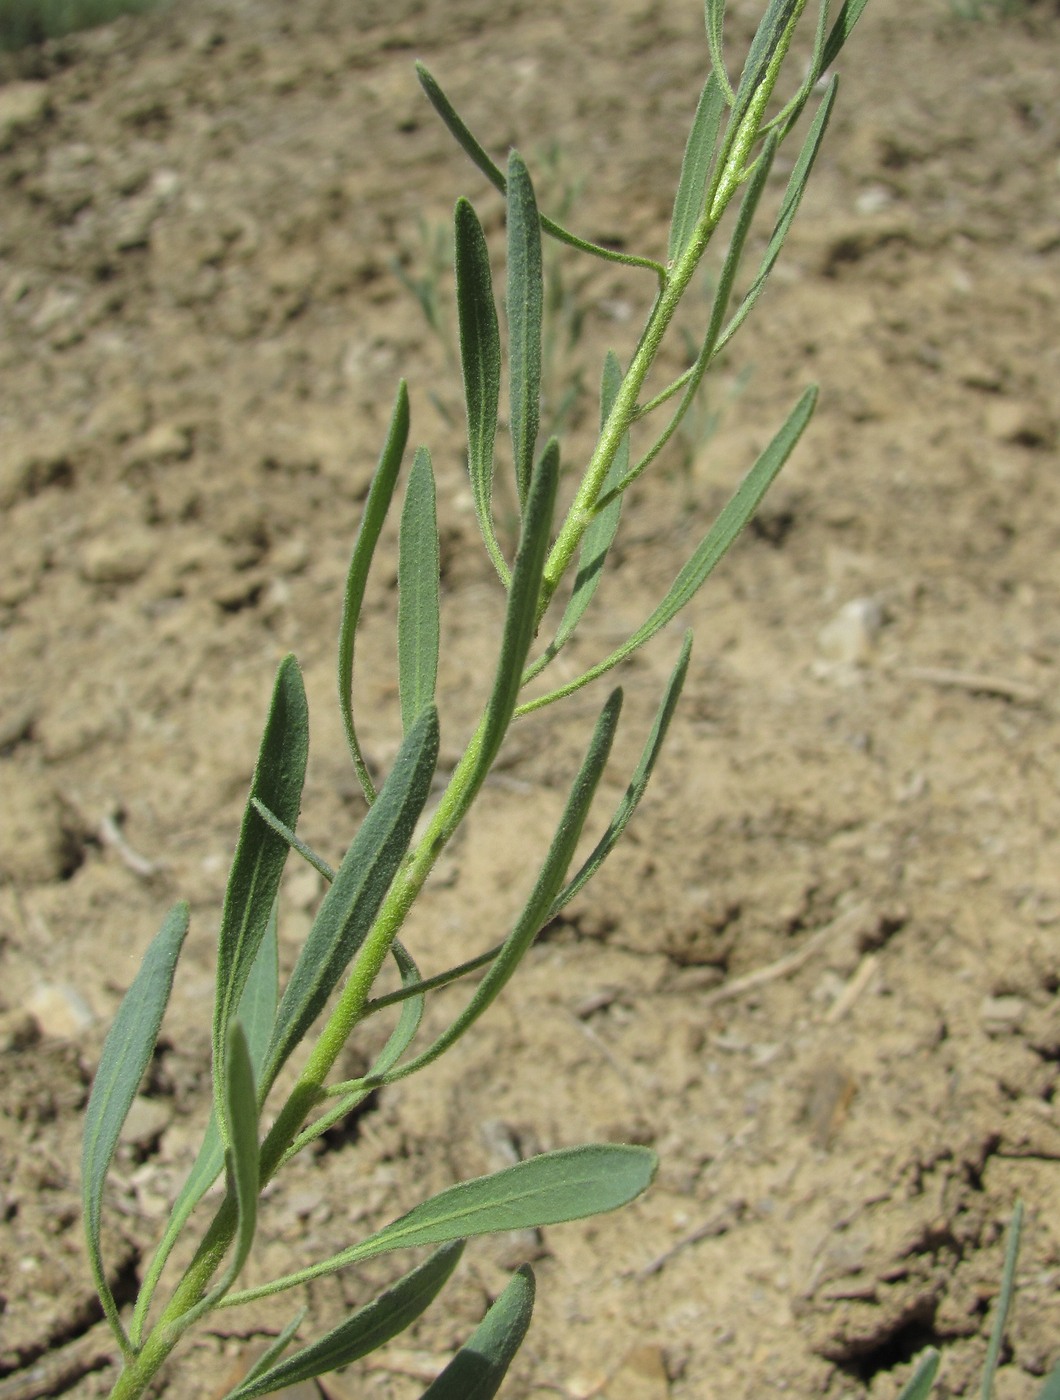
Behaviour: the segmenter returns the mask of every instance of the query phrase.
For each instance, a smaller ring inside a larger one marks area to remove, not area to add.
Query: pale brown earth
[[[1057,12],[1043,3],[969,22],[942,0],[873,0],[845,58],[839,106],[806,204],[774,283],[717,378],[718,432],[659,463],[629,508],[614,580],[590,615],[577,659],[589,662],[641,621],[806,381],[822,384],[819,414],[758,520],[686,616],[697,637],[686,693],[650,792],[619,854],[542,942],[482,1027],[421,1079],[400,1084],[270,1190],[252,1281],[312,1261],[452,1181],[530,1151],[604,1137],[654,1144],[663,1164],[650,1195],[620,1214],[522,1239],[473,1242],[450,1290],[399,1348],[327,1385],[328,1397],[415,1397],[522,1258],[536,1259],[538,1313],[504,1393],[535,1398],[894,1397],[923,1345],[944,1349],[941,1396],[976,1392],[1014,1201],[1028,1209],[1018,1293],[997,1384],[1000,1400],[1032,1398],[1060,1349],[1060,809],[1057,665],[1060,642]],[[690,0],[304,2],[187,0],[169,10],[4,61],[0,73],[0,998],[2,1013],[0,1396],[105,1395],[112,1350],[92,1298],[77,1218],[79,1116],[106,1028],[165,909],[187,896],[194,922],[163,1037],[108,1195],[108,1261],[126,1299],[193,1155],[207,1109],[212,946],[227,867],[277,661],[294,649],[305,669],[314,725],[302,834],[335,862],[363,812],[332,697],[334,640],[348,553],[399,375],[411,382],[415,442],[430,442],[439,474],[446,612],[442,765],[452,764],[483,697],[500,615],[499,588],[479,545],[463,470],[454,362],[392,270],[423,276],[427,244],[461,192],[477,201],[500,255],[500,205],[431,114],[411,70],[422,56],[497,156],[516,141],[548,190],[584,181],[570,218],[583,233],[660,255],[686,128],[705,72],[702,6]],[[482,809],[447,855],[408,941],[428,972],[494,942],[520,905],[603,696],[601,686],[518,728]],[[627,354],[650,289],[642,275],[562,263],[585,326],[565,362],[593,384],[606,346]],[[392,659],[394,531],[388,532],[359,655],[358,694],[370,761],[383,772],[400,733]],[[168,1400],[217,1395],[294,1309],[289,1301],[221,1315],[164,1375]],[[621,794],[680,640],[676,625],[626,671],[627,711],[594,832]],[[308,1290],[307,1338],[402,1267],[390,1258]],[[286,884],[281,949],[289,967],[322,889],[304,866]],[[738,0],[728,42],[734,55],[752,30],[757,4]],[[596,408],[584,395],[566,452],[576,462]],[[429,1012],[433,1026],[462,1003],[451,990]]]

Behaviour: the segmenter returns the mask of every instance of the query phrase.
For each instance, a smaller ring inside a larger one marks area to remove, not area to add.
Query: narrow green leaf
[[[1060,1400],[1060,1363],[1058,1363],[1047,1379],[1045,1385],[1039,1393],[1037,1400]]]
[[[520,535],[512,575],[498,661],[492,686],[481,723],[469,749],[469,763],[461,789],[450,806],[449,818],[454,828],[471,805],[494,762],[515,711],[527,654],[536,631],[537,608],[548,549],[560,467],[559,448],[554,439],[550,439],[535,466],[521,523]]]
[[[229,875],[218,942],[216,994],[213,1025],[214,1093],[219,1122],[223,1123],[223,1091],[228,1027],[236,1012],[271,917],[288,851],[287,842],[264,821],[253,806],[256,798],[292,830],[297,822],[308,754],[308,712],[303,682],[295,659],[289,656],[280,665],[235,855]]]
[[[503,941],[476,956],[431,977],[412,982],[398,990],[372,999],[366,1005],[365,1016],[375,1014],[388,1006],[402,1003],[415,996],[421,996],[428,992],[448,985],[486,966],[494,959],[504,946]],[[373,1069],[372,1074],[379,1072]]]
[[[845,0],[829,34],[820,64],[819,72],[825,72],[830,67],[849,38],[851,33],[869,0]]]
[[[254,809],[266,824],[283,839],[289,848],[298,854],[310,865],[330,884],[334,877],[334,872],[328,863],[303,841],[258,799],[252,799]]]
[[[216,1179],[224,1165],[224,1150],[215,1112],[211,1113],[200,1150],[178,1197],[171,1210],[165,1232],[148,1266],[138,1295],[130,1332],[133,1345],[139,1345],[153,1296],[166,1261],[195,1207]],[[260,1072],[273,1026],[278,998],[278,946],[276,905],[242,996],[237,1015],[245,1030],[254,1074]]]
[[[725,103],[731,106],[736,98],[725,69],[723,46],[723,32],[726,0],[705,0],[705,24],[709,51],[713,70],[724,96]]]
[[[513,572],[498,664],[490,697],[485,712],[485,724],[473,782],[468,785],[469,801],[492,766],[515,709],[527,655],[536,631],[536,618],[542,578],[549,547],[550,533],[559,477],[560,455],[556,439],[550,439],[534,470],[521,524],[521,532]]]
[[[928,1400],[940,1364],[940,1354],[935,1348],[927,1348],[921,1355],[914,1372],[898,1396],[898,1400]]]
[[[591,1144],[538,1155],[492,1174],[454,1185],[418,1206],[354,1248],[359,1259],[401,1248],[435,1244],[484,1234],[545,1227],[611,1211],[631,1201],[650,1186],[658,1163],[654,1153],[641,1146]]]
[[[645,471],[677,430],[694,401],[706,372],[718,350],[721,327],[749,233],[779,145],[777,133],[770,133],[748,179],[736,224],[730,239],[725,258],[716,286],[706,332],[695,362],[678,380],[642,410],[645,415],[683,386],[681,399],[668,424],[637,463],[610,489],[615,496],[621,495]],[[610,505],[606,491],[600,499]]]
[[[416,70],[420,83],[428,99],[456,141],[486,178],[504,196],[507,192],[506,178],[498,166],[494,163],[457,113],[436,80],[421,62],[416,62]],[[542,230],[558,240],[578,250],[611,262],[650,269],[660,278],[665,276],[665,268],[653,259],[623,253],[582,239],[549,218],[540,216]]]
[[[347,575],[338,645],[338,694],[346,740],[366,801],[370,804],[375,800],[376,790],[364,759],[355,725],[352,706],[352,682],[356,633],[372,559],[393,495],[409,432],[409,403],[406,383],[401,381],[383,450],[370,487]]]
[[[423,709],[402,744],[390,774],[357,833],[323,901],[280,1002],[269,1049],[261,1077],[263,1097],[268,1092],[281,1066],[309,1029],[368,932],[411,840],[415,824],[426,802],[437,759],[439,736],[437,711],[433,705]]]
[[[237,1016],[245,1032],[253,1071],[256,1076],[262,1066],[271,1035],[279,997],[278,932],[277,906],[274,904],[269,921],[239,1004]]]
[[[590,1143],[533,1157],[491,1175],[460,1183],[421,1203],[392,1224],[327,1260],[258,1288],[232,1293],[224,1301],[224,1307],[240,1305],[334,1272],[353,1263],[398,1249],[441,1244],[478,1235],[544,1227],[610,1211],[628,1203],[649,1187],[658,1163],[655,1154],[646,1147]]]
[[[245,1032],[239,1020],[232,1020],[227,1031],[223,1089],[221,1109],[229,1192],[236,1206],[236,1229],[227,1264],[219,1280],[196,1305],[183,1312],[172,1327],[181,1334],[198,1319],[218,1306],[229,1291],[248,1259],[256,1229],[260,1184],[257,1095]]]
[[[733,103],[730,130],[735,130],[746,113],[755,94],[762,82],[784,34],[795,12],[803,0],[771,0],[749,48]]]
[[[509,154],[507,188],[507,268],[506,301],[509,342],[510,424],[517,495],[521,506],[525,506],[533,465],[538,431],[541,390],[543,285],[540,220],[530,176],[521,157],[514,150]]]
[[[102,1203],[105,1181],[120,1133],[155,1047],[158,1032],[171,990],[176,964],[189,924],[189,905],[180,902],[170,911],[145,954],[136,977],[124,997],[104,1043],[85,1114],[81,1165],[83,1216],[90,1267],[106,1317],[125,1356],[132,1352],[105,1274],[100,1246]]]
[[[307,1308],[302,1308],[255,1362],[237,1388],[226,1395],[223,1400],[234,1400],[237,1393],[244,1387],[260,1377],[272,1367],[289,1345],[307,1313]]]
[[[1000,1291],[985,1362],[981,1386],[981,1400],[991,1400],[996,1372],[999,1361],[1014,1290],[1016,1269],[1021,1239],[1024,1210],[1021,1200],[1016,1202],[1008,1234],[1005,1260]]]
[[[579,689],[618,664],[670,622],[693,597],[723,557],[758,506],[766,491],[790,455],[810,418],[816,402],[817,390],[811,386],[799,399],[785,423],[764,451],[723,510],[698,548],[682,569],[665,597],[651,615],[629,639],[602,661],[568,684],[520,706],[516,713],[521,715],[543,707]]]
[[[476,213],[467,199],[460,199],[455,208],[455,256],[459,334],[467,419],[468,463],[475,511],[487,550],[506,588],[511,579],[496,536],[492,506],[496,433],[499,401],[501,353],[497,315],[494,301],[488,247]]]
[[[422,993],[404,1001],[398,1023],[369,1071],[369,1078],[376,1078],[386,1073],[399,1059],[416,1035],[423,1015],[424,997]],[[402,944],[396,940],[391,950],[399,969],[403,990],[414,989],[422,980],[418,967]]]
[[[443,1246],[370,1303],[359,1309],[317,1341],[236,1388],[225,1400],[252,1400],[325,1374],[373,1352],[409,1327],[428,1307],[452,1275],[463,1249],[463,1241]]]
[[[534,1275],[529,1265],[523,1265],[517,1271],[470,1338],[422,1396],[420,1400],[492,1400],[525,1336],[531,1319],[535,1293]]]
[[[671,266],[685,250],[705,209],[707,188],[717,139],[726,102],[726,96],[718,77],[719,70],[716,65],[703,87],[686,144],[678,187],[672,213],[668,247],[668,258]]]
[[[460,1015],[420,1054],[397,1069],[383,1075],[366,1077],[366,1084],[389,1083],[408,1076],[434,1061],[462,1036],[498,996],[552,913],[554,902],[571,861],[611,749],[621,710],[622,692],[616,689],[608,698],[598,718],[588,750],[577,775],[540,872],[523,911]]]
[[[693,395],[698,388],[703,371],[716,353],[722,325],[742,259],[745,247],[772,167],[779,142],[777,136],[770,134],[749,178],[741,201],[737,219],[715,289],[707,333],[699,360],[700,376],[688,388]]]
[[[241,1022],[234,1020],[227,1031],[228,1051],[225,1059],[224,1110],[224,1137],[228,1144],[227,1159],[232,1191],[236,1201],[237,1225],[232,1256],[215,1292],[216,1297],[222,1296],[238,1276],[248,1258],[255,1234],[259,1185],[259,1152],[257,1096],[247,1039]]]
[[[838,88],[838,79],[834,76],[824,94],[790,177],[779,214],[757,274],[736,311],[715,345],[713,356],[719,354],[739,328],[757,301],[776,262],[796,214],[811,173],[834,103]]]
[[[679,658],[671,674],[639,761],[608,827],[577,873],[558,895],[548,916],[551,920],[585,886],[611,852],[624,832],[644,793],[660,753],[686,677],[692,647],[692,634],[689,629],[685,635]]]
[[[439,650],[440,620],[439,584],[440,570],[435,481],[430,454],[425,447],[416,450],[407,488],[400,529],[398,575],[398,634],[399,688],[403,730],[407,734],[423,709],[434,702]]]
[[[604,564],[620,523],[623,500],[621,493],[616,493],[613,499],[597,513],[583,536],[579,551],[578,568],[572,592],[555,635],[547,648],[527,670],[523,677],[524,685],[545,668],[569,640],[587,609],[602,577]],[[622,382],[622,371],[614,351],[608,351],[604,363],[601,388],[601,428],[605,424]],[[627,433],[623,438],[605,479],[601,495],[606,496],[621,481],[628,467],[629,455],[629,438]]]

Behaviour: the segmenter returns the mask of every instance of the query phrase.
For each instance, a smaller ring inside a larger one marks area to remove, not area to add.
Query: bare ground
[[[329,1397],[415,1397],[523,1257],[536,1260],[539,1310],[505,1393],[518,1398],[893,1397],[924,1344],[943,1347],[942,1396],[977,1387],[1013,1202],[1029,1210],[1018,1295],[997,1385],[1001,1400],[1034,1396],[1060,1345],[1058,607],[1057,14],[1043,5],[971,24],[941,1],[873,0],[844,61],[840,105],[786,258],[714,390],[719,429],[659,466],[628,513],[617,582],[595,608],[579,657],[589,661],[639,623],[807,380],[823,386],[818,417],[758,520],[689,612],[697,648],[667,753],[623,850],[541,944],[483,1027],[419,1080],[398,1085],[271,1190],[252,1281],[312,1260],[454,1180],[532,1151],[602,1137],[653,1143],[663,1166],[648,1197],[615,1217],[470,1247],[452,1288],[402,1346],[328,1384]],[[493,152],[516,140],[536,172],[564,152],[554,187],[583,178],[572,221],[586,234],[657,254],[705,61],[701,7],[679,0],[337,4],[188,0],[179,8],[6,61],[0,73],[0,1044],[0,1396],[105,1395],[112,1352],[94,1306],[76,1220],[79,1114],[107,1024],[169,902],[190,898],[194,925],[156,1063],[135,1112],[109,1201],[108,1261],[126,1298],[194,1153],[209,1099],[206,1013],[219,902],[276,662],[293,648],[304,665],[315,727],[303,835],[336,861],[363,811],[332,700],[334,639],[348,553],[399,375],[411,381],[415,441],[431,442],[439,474],[444,556],[443,764],[454,761],[483,693],[501,600],[477,538],[461,461],[453,365],[391,267],[423,272],[424,238],[466,191],[496,235],[501,211],[425,105],[410,60],[424,57]],[[410,941],[428,972],[491,943],[518,908],[603,694],[584,693],[556,714],[522,723],[482,812],[447,856]],[[593,383],[604,347],[626,354],[649,290],[637,277],[561,265],[586,324],[567,360]],[[169,1400],[221,1394],[292,1307],[224,1314],[163,1378]],[[358,690],[371,761],[383,771],[400,734],[392,667],[393,538],[360,646]],[[675,629],[626,672],[626,720],[604,797],[618,800],[680,640]],[[387,1260],[310,1288],[307,1336],[401,1267]],[[288,878],[281,937],[289,966],[322,889],[305,868]],[[757,7],[739,0],[730,42],[747,39]]]

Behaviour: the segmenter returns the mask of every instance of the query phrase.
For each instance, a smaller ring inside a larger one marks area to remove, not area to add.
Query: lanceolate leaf
[[[832,64],[845,44],[869,0],[845,0],[829,34],[820,65],[820,72],[826,71]]]
[[[534,636],[539,595],[548,546],[559,473],[559,450],[555,439],[550,439],[534,470],[521,524],[521,533],[513,570],[499,658],[493,684],[475,745],[472,763],[452,817],[455,822],[470,806],[493,763],[512,718],[522,680],[527,653]]]
[[[238,1389],[242,1389],[265,1374],[277,1361],[289,1345],[305,1317],[307,1309],[302,1308],[261,1355],[247,1373]],[[230,1392],[223,1400],[233,1400],[234,1392]]]
[[[668,248],[668,259],[672,265],[687,248],[697,224],[705,210],[706,194],[713,157],[726,100],[715,67],[703,87],[686,145],[678,188],[673,208]]]
[[[802,0],[770,0],[768,8],[760,23],[749,50],[737,89],[733,106],[731,131],[738,126],[763,80],[783,35]]]
[[[470,1338],[422,1396],[420,1400],[492,1400],[525,1336],[531,1319],[535,1293],[534,1275],[529,1265],[523,1265],[517,1271]]]
[[[478,984],[465,1009],[429,1047],[396,1070],[384,1075],[368,1077],[367,1083],[388,1083],[408,1076],[432,1062],[460,1038],[498,996],[551,914],[553,904],[573,855],[610,752],[618,722],[622,700],[621,691],[615,690],[608,698],[599,717],[587,752],[574,783],[542,868],[529,898],[515,926]]]
[[[385,1228],[327,1260],[263,1286],[228,1295],[224,1306],[241,1304],[333,1272],[356,1262],[398,1249],[435,1245],[483,1234],[538,1228],[610,1211],[628,1203],[647,1189],[658,1163],[653,1151],[637,1146],[591,1144],[535,1156],[493,1174],[457,1184],[421,1204]]]
[[[543,295],[542,259],[539,215],[530,176],[520,156],[514,150],[509,155],[507,189],[507,234],[508,244],[506,301],[509,341],[510,425],[517,492],[520,505],[525,505],[533,464],[538,430],[541,387],[541,338]]]
[[[680,655],[671,675],[639,762],[607,829],[577,873],[558,895],[549,914],[551,920],[586,885],[620,839],[643,795],[661,750],[687,674],[693,635],[688,631],[685,636]]]
[[[705,0],[705,22],[709,51],[713,70],[722,89],[725,102],[730,106],[736,98],[728,78],[724,63],[723,38],[725,0]]]
[[[347,743],[366,800],[370,805],[376,797],[376,790],[364,760],[355,726],[352,708],[352,680],[356,632],[373,555],[392,499],[409,432],[409,405],[406,383],[401,381],[385,444],[370,487],[348,572],[340,630],[338,654],[338,683],[339,701]]]
[[[693,555],[681,570],[666,596],[643,625],[612,654],[570,683],[520,706],[517,713],[523,714],[544,706],[578,689],[615,666],[664,627],[692,599],[754,513],[766,491],[786,461],[812,415],[818,391],[812,387],[805,391],[780,430],[760,456]]]
[[[366,816],[323,901],[282,998],[262,1076],[261,1095],[268,1092],[281,1066],[312,1024],[368,932],[410,842],[416,822],[426,802],[437,758],[439,736],[437,711],[433,705],[423,710],[405,739],[384,786]]]
[[[528,669],[523,678],[523,685],[542,671],[572,636],[589,605],[601,579],[606,558],[617,532],[621,516],[623,496],[619,493],[595,517],[583,536],[574,586],[555,636],[546,650]],[[601,388],[601,426],[605,423],[621,384],[622,374],[618,360],[613,351],[608,351],[605,359]],[[604,482],[602,495],[609,493],[622,479],[628,467],[629,453],[629,434],[623,437]]]
[[[455,212],[455,255],[460,345],[466,406],[470,481],[479,526],[492,561],[506,587],[510,576],[496,537],[492,510],[495,446],[500,385],[500,342],[487,243],[475,211],[466,199],[459,200]]]
[[[457,113],[437,82],[422,63],[417,62],[416,71],[423,90],[443,122],[461,147],[487,179],[502,195],[506,195],[507,185],[505,175],[491,159]],[[580,238],[549,218],[540,216],[541,228],[551,236],[579,250],[612,262],[650,269],[661,277],[665,272],[665,267],[651,259],[619,252]]]
[[[106,1038],[86,1110],[81,1161],[83,1213],[90,1267],[106,1316],[126,1356],[131,1350],[104,1270],[100,1245],[102,1201],[105,1181],[122,1128],[154,1050],[161,1021],[168,1001],[177,961],[189,925],[189,907],[181,902],[172,909],[146,951],[138,973],[124,997]]]
[[[1008,1234],[1002,1281],[986,1356],[981,1384],[981,1400],[990,1400],[993,1393],[995,1377],[1000,1358],[1015,1285],[1015,1273],[1019,1252],[1024,1212],[1022,1202],[1017,1200]]]
[[[327,1373],[371,1353],[405,1330],[424,1312],[452,1275],[463,1249],[463,1241],[457,1241],[443,1246],[370,1303],[358,1310],[320,1339],[230,1392],[224,1400],[252,1400]]]
[[[230,1025],[228,1033],[228,1053],[225,1060],[226,1076],[224,1088],[224,1136],[229,1145],[227,1155],[230,1178],[237,1209],[237,1227],[232,1256],[216,1291],[217,1298],[226,1292],[240,1272],[249,1254],[255,1235],[259,1186],[259,1153],[257,1097],[249,1050],[242,1024],[237,1020]]]
[[[439,545],[437,524],[435,482],[430,455],[426,448],[418,448],[408,482],[400,530],[398,576],[398,627],[399,691],[404,732],[408,734],[420,712],[434,701],[439,649]]]
[[[1048,1378],[1044,1386],[1038,1395],[1037,1400],[1060,1400],[1060,1363],[1058,1363]]]
[[[838,77],[833,77],[822,98],[788,183],[781,209],[757,274],[729,323],[717,341],[713,352],[716,356],[734,335],[757,301],[775,264],[799,206],[833,107],[838,87]]]
[[[150,1262],[139,1292],[130,1333],[134,1345],[138,1344],[163,1267],[195,1206],[217,1178],[224,1165],[224,1150],[215,1113],[211,1113],[201,1148],[169,1217],[165,1233]],[[260,1072],[273,1026],[278,997],[278,950],[276,905],[246,985],[237,1013],[246,1035],[254,1075]]]
[[[228,1028],[239,1004],[272,914],[288,849],[286,841],[269,827],[254,808],[254,798],[264,804],[285,824],[293,829],[297,821],[308,753],[308,712],[301,674],[293,657],[287,657],[280,666],[225,896],[218,944],[217,983],[213,1029],[214,1092],[219,1121],[223,1122],[223,1091]]]
[[[928,1400],[940,1363],[940,1354],[935,1348],[929,1348],[923,1352],[914,1372],[898,1396],[898,1400]]]

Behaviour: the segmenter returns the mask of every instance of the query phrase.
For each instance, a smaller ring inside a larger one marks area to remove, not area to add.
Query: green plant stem
[[[471,805],[485,776],[481,756],[487,726],[484,716],[453,773],[428,828],[395,881],[357,957],[339,1001],[317,1041],[305,1067],[261,1146],[261,1188],[271,1179],[310,1112],[325,1098],[325,1081],[355,1025],[364,1017],[370,991],[408,912],[440,854]],[[219,1208],[196,1253],[162,1315],[136,1356],[131,1360],[111,1391],[111,1400],[137,1400],[188,1326],[187,1317],[201,1301],[233,1238],[237,1221],[234,1201],[229,1193]]]
[[[644,410],[637,402],[666,332],[725,210],[753,167],[747,163],[762,129],[765,110],[806,0],[797,0],[735,131],[727,134],[717,173],[705,201],[705,209],[684,252],[667,273],[574,500],[545,562],[535,615],[539,624],[598,509],[605,480],[626,433]],[[368,1014],[370,992],[413,904],[439,856],[469,810],[487,774],[498,741],[488,710],[473,734],[424,833],[395,878],[372,927],[359,950],[337,1004],[317,1040],[306,1065],[261,1146],[260,1181],[262,1189],[282,1163],[312,1110],[326,1098],[326,1080],[356,1025]],[[232,1243],[237,1227],[237,1207],[230,1188],[162,1315],[114,1385],[110,1400],[138,1400],[199,1310],[210,1283]],[[678,388],[680,380],[646,407],[654,407]]]
[[[668,273],[575,496],[546,563],[538,613],[539,624],[597,512],[604,483],[624,437],[643,410],[638,409],[638,399],[667,330],[706,249],[734,195],[750,173],[749,158],[762,129],[766,109],[806,1],[797,0],[736,131],[727,138],[718,172],[706,200],[706,207],[685,250]]]

